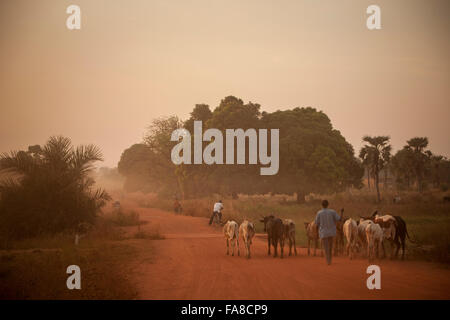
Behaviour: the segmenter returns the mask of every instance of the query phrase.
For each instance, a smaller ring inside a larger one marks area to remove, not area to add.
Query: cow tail
[[[409,235],[408,231],[407,230],[406,223],[405,226],[405,231],[409,241],[413,243],[415,243],[417,242],[412,239],[411,238]]]

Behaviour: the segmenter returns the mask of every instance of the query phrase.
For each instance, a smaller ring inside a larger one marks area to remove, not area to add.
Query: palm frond
[[[5,170],[10,172],[14,172],[28,175],[35,171],[37,166],[39,165],[39,160],[31,156],[27,153],[23,151],[12,151],[9,153],[4,153],[0,154],[0,170]]]
[[[43,148],[42,151],[43,156],[46,161],[54,166],[62,166],[68,164],[72,155],[73,150],[70,139],[66,137],[58,136],[51,136]]]

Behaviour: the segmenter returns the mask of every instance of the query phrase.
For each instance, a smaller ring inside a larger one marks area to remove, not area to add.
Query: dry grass
[[[137,293],[132,284],[127,278],[119,262],[133,258],[133,248],[122,244],[109,244],[103,243],[94,247],[86,248],[68,247],[50,250],[46,249],[37,249],[25,251],[8,251],[0,253],[0,299],[132,299],[136,297]],[[70,265],[78,265],[81,270],[81,290],[68,290],[66,286],[67,275],[66,268]]]
[[[136,222],[136,215],[127,213],[130,217],[118,221],[116,216],[108,213],[98,218],[97,222],[86,236],[82,238],[78,246],[74,245],[74,234],[60,234],[53,236],[45,236],[11,242],[0,242],[0,299],[137,299],[137,292],[131,278],[130,262],[136,258],[138,247],[135,242],[126,240],[131,239],[144,239],[141,241],[163,239],[158,227],[149,227],[145,231],[140,231],[140,225],[136,226],[129,221]],[[78,265],[81,270],[81,290],[69,290],[66,286],[67,277],[66,270],[69,265]],[[135,227],[139,230],[133,235]],[[124,224],[133,226],[123,227]]]

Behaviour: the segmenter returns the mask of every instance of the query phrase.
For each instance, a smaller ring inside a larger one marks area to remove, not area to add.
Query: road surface
[[[149,221],[140,228],[149,229],[158,226],[166,239],[140,241],[138,253],[134,262],[134,281],[137,285],[140,298],[145,299],[450,299],[450,269],[442,265],[419,261],[397,261],[385,260],[373,262],[381,267],[381,290],[370,290],[366,287],[368,260],[360,258],[350,261],[347,256],[334,258],[331,266],[326,265],[324,258],[307,256],[305,248],[298,248],[298,256],[287,257],[283,259],[267,256],[267,244],[265,235],[257,234],[253,242],[251,260],[245,259],[243,243],[241,243],[241,256],[227,256],[225,240],[221,228],[208,226],[208,219],[178,215],[160,210],[140,208],[139,212],[142,220]]]

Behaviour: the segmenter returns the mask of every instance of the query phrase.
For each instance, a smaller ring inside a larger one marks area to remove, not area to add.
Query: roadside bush
[[[94,181],[89,175],[93,168],[93,162],[103,160],[98,148],[92,145],[73,147],[69,138],[62,137],[51,137],[42,149],[38,148],[28,152],[22,151],[0,155],[0,169],[15,173],[21,177],[14,180],[10,179],[0,183],[0,232],[3,238],[16,239],[48,234],[52,234],[76,228],[78,224],[82,222],[93,223],[97,214],[110,197],[103,189],[93,189]]]

